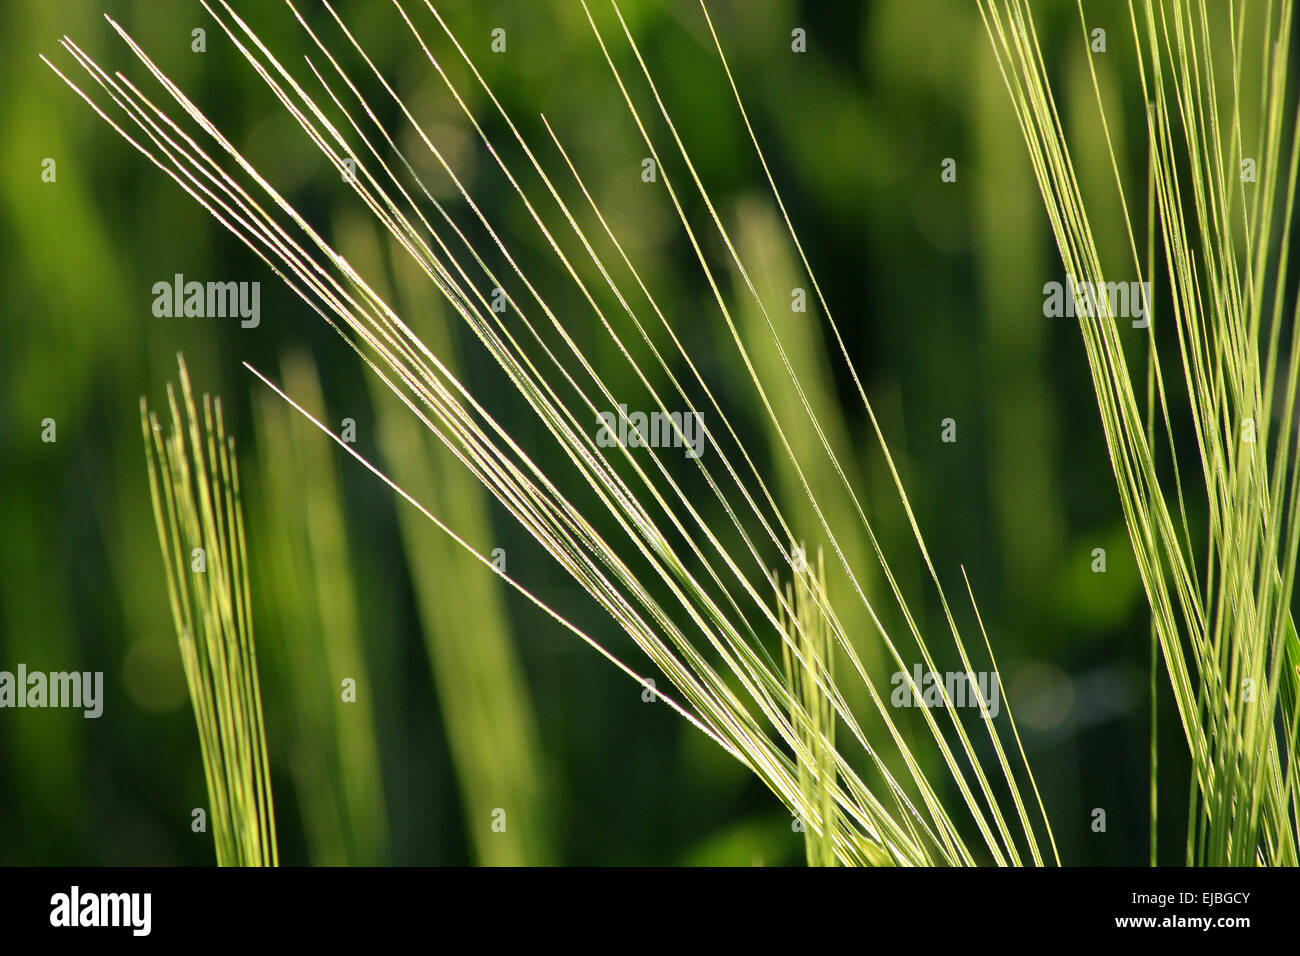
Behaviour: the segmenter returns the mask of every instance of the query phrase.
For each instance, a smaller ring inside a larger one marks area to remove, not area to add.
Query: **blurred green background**
[[[470,387],[498,381],[490,357],[440,310],[434,290],[394,259],[369,218],[198,4],[168,0],[13,0],[0,7],[4,179],[0,180],[0,277],[9,342],[0,361],[0,556],[0,669],[103,670],[105,715],[91,721],[72,711],[0,710],[0,864],[209,864],[211,837],[190,832],[191,809],[206,804],[198,747],[166,600],[140,442],[139,396],[158,403],[183,351],[197,389],[220,395],[240,450],[282,858],[285,863],[799,864],[804,849],[785,812],[741,767],[597,655],[450,547],[438,531],[268,393],[239,363],[250,361],[331,422],[355,419],[358,445],[486,552],[502,548],[512,573],[590,634],[617,642],[616,626],[368,380],[352,352],[258,260],[108,128],[37,57],[72,66],[56,41],[65,32],[104,65],[141,72],[99,14],[110,13],[355,263],[369,263],[425,340],[453,359]],[[1147,861],[1147,623],[1075,327],[1042,317],[1042,283],[1062,278],[1036,188],[977,12],[967,0],[848,2],[713,0],[709,6],[774,175],[901,466],[929,547],[952,595],[963,595],[960,566],[969,572],[1066,863],[1135,864]],[[468,0],[438,4],[498,95],[535,143],[548,117],[711,382],[733,386],[731,409],[791,514],[811,523],[759,410],[746,405],[744,371],[669,208],[640,183],[641,145],[577,2]],[[788,298],[791,252],[695,0],[624,0],[621,4],[711,195],[762,283]],[[490,217],[538,262],[547,252],[387,1],[339,2],[339,10],[451,158]],[[791,354],[819,398],[843,411],[828,422],[869,507],[893,494],[851,385],[815,308],[790,331]],[[173,276],[262,282],[261,324],[153,317],[151,286]],[[1087,64],[1070,3],[1045,4],[1041,25],[1069,109],[1088,117]],[[1176,725],[1162,727],[1162,842],[1181,860],[1186,750]],[[234,3],[287,63],[304,40],[281,3]],[[909,588],[924,580],[905,522],[881,507],[882,542]],[[1126,11],[1115,3],[1110,52],[1095,61],[1105,84],[1132,86]],[[615,356],[571,286],[552,293],[613,376]],[[1110,176],[1103,142],[1084,131],[1075,157],[1084,178]],[[355,676],[363,694],[350,711],[336,703],[339,676]],[[592,11],[625,62],[616,21],[598,0]],[[877,588],[868,548],[848,535],[848,549]],[[493,808],[512,809],[506,836],[491,832]],[[490,55],[490,31],[507,30],[507,53]],[[958,442],[939,442],[940,420],[957,420]],[[807,30],[807,53],[791,52],[791,29]],[[193,28],[207,29],[207,52],[191,52]],[[956,158],[957,182],[941,182],[941,161]],[[1095,807],[1107,809],[1107,833],[1090,830]],[[43,419],[57,421],[57,442],[41,442]],[[1096,547],[1107,549],[1107,572],[1091,572]],[[57,181],[41,181],[43,159],[57,162]],[[943,626],[936,607],[924,607],[924,625]],[[1094,224],[1118,243],[1118,221]],[[739,312],[746,335],[762,319]]]

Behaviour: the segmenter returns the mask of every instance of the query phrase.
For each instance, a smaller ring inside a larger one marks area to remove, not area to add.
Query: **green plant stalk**
[[[255,405],[261,467],[262,523],[267,539],[268,594],[277,616],[278,679],[292,705],[291,732],[286,748],[306,826],[311,859],[318,865],[381,865],[389,859],[387,816],[372,701],[373,693],[346,528],[346,516],[338,482],[337,464],[316,432],[282,404],[264,395]],[[300,354],[283,361],[286,379],[312,408],[323,402],[313,362]],[[342,700],[342,681],[355,680],[356,700]]]
[[[1300,335],[1282,348],[1283,314],[1300,314],[1300,300],[1287,291],[1290,234],[1300,153],[1300,123],[1286,98],[1293,5],[1209,5],[1201,0],[1145,1],[1128,5],[1146,111],[1150,164],[1146,269],[1141,262],[1112,128],[1120,129],[1102,96],[1093,59],[1088,62],[1134,271],[1139,278],[1154,273],[1152,232],[1158,229],[1164,256],[1160,282],[1170,290],[1170,314],[1137,336],[1147,349],[1149,383],[1145,423],[1129,374],[1125,336],[1109,307],[1079,312],[1079,324],[1122,507],[1192,762],[1186,861],[1205,865],[1297,864],[1300,833],[1294,785],[1297,755],[1285,708],[1286,648],[1300,529],[1300,459],[1292,442],[1300,379]],[[980,8],[1030,154],[1066,272],[1077,282],[1104,289],[1116,266],[1105,267],[1089,217],[1099,198],[1084,195],[1062,127],[1028,3],[1023,0],[982,0]],[[1189,490],[1175,450],[1175,420],[1191,420],[1203,485]],[[1171,401],[1155,334],[1168,328],[1181,363],[1187,393]],[[1209,538],[1202,564],[1194,549],[1188,515],[1202,489]],[[1245,70],[1247,35],[1263,45],[1258,71]],[[1163,431],[1157,448],[1150,424],[1157,406]],[[1244,116],[1258,98],[1258,128],[1251,129]],[[1081,2],[1078,8],[1085,46],[1089,28]],[[1170,466],[1158,470],[1157,453],[1166,451]]]
[[[488,567],[474,560],[413,509],[401,507],[398,518],[434,684],[460,786],[466,829],[478,863],[490,866],[545,866],[554,861],[545,766],[529,688],[514,643],[499,581]],[[371,379],[378,443],[394,479],[418,500],[442,514],[454,516],[458,533],[488,553],[494,536],[482,486],[375,380]],[[340,246],[370,277],[393,274],[395,299],[407,314],[421,316],[421,336],[451,370],[457,368],[456,350],[439,301],[406,256],[384,256],[368,220],[339,224]],[[495,810],[505,810],[504,825],[493,826]],[[376,278],[377,289],[390,291]]]
[[[210,803],[210,816],[218,866],[276,866],[278,851],[251,610],[245,534],[234,439],[225,434],[220,400],[202,399],[203,417],[200,423],[184,361],[178,355],[181,407],[170,384],[166,387],[172,427],[167,437],[142,396],[140,406],[151,496],[166,574],[167,588],[191,702],[194,709]]]
[[[787,586],[785,606],[793,606],[799,622],[787,621],[789,640],[782,643],[783,663],[791,699],[791,721],[798,729],[807,758],[799,759],[799,782],[807,805],[818,809],[817,819],[803,821],[807,862],[810,867],[828,867],[837,865],[834,793],[838,786],[836,782],[835,713],[833,705],[823,688],[834,686],[834,648],[829,629],[813,596],[816,591],[825,592],[825,573],[823,556],[818,552],[816,572],[801,563],[795,574],[793,587]]]

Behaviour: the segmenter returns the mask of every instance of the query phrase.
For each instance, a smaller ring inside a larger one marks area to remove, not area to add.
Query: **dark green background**
[[[275,373],[280,354],[301,347],[316,360],[329,408],[356,418],[363,436],[372,416],[359,362],[324,324],[173,184],[113,134],[37,57],[73,67],[56,42],[65,32],[108,67],[141,72],[99,14],[110,12],[326,232],[360,208],[197,3],[156,0],[12,0],[0,7],[0,163],[0,319],[8,337],[0,363],[0,667],[103,670],[108,698],[100,721],[61,711],[0,711],[0,864],[211,864],[211,839],[189,832],[189,809],[206,803],[196,734],[181,680],[139,444],[138,396],[158,402],[183,350],[198,389],[222,395],[247,475],[258,467],[249,398],[260,387],[240,362]],[[1147,623],[1075,327],[1041,316],[1041,284],[1061,276],[1035,186],[974,4],[960,0],[825,3],[776,0],[717,0],[710,7],[774,174],[901,465],[939,571],[955,596],[966,566],[1013,698],[1031,716],[1065,700],[1065,711],[1021,726],[1066,863],[1136,864],[1147,861]],[[777,800],[667,709],[643,704],[639,688],[520,599],[510,598],[511,624],[538,715],[559,862],[603,864],[800,863],[803,850]],[[487,0],[439,4],[508,109],[534,137],[545,112],[622,226],[635,234],[639,265],[714,382],[720,382],[757,455],[777,461],[700,274],[665,211],[639,194],[640,144],[578,3]],[[339,460],[371,671],[383,692],[375,711],[395,864],[472,862],[398,534],[394,496],[355,463]],[[768,193],[694,0],[627,0],[621,5],[723,218]],[[378,64],[442,123],[460,122],[386,1],[338,4]],[[153,317],[151,285],[174,275],[262,281],[262,325]],[[618,645],[617,629],[496,511],[495,529],[521,577],[588,631]],[[1041,27],[1070,112],[1087,113],[1084,51],[1068,4],[1045,4]],[[535,263],[547,253],[480,151],[467,154],[475,197]],[[1163,728],[1163,840],[1180,860],[1185,799],[1185,747],[1175,725]],[[860,407],[837,361],[835,389],[872,495],[888,496]],[[236,2],[271,47],[291,58],[303,41],[281,4]],[[284,863],[309,863],[291,790],[277,756],[276,792]],[[1127,13],[1116,3],[1111,44],[1099,68],[1131,89]],[[469,385],[496,389],[491,359],[460,334]],[[552,292],[585,343],[599,341],[571,285]],[[886,540],[912,584],[922,580],[904,525],[891,523]],[[1110,175],[1090,126],[1075,156],[1085,177]],[[591,5],[622,63],[630,62],[606,3]],[[508,54],[490,57],[488,32],[507,28]],[[957,418],[959,442],[939,443],[939,421]],[[190,52],[190,29],[208,28],[208,53]],[[1108,549],[1108,573],[1089,573],[1092,548]],[[791,28],[808,30],[808,53],[790,52]],[[957,183],[939,181],[943,157],[958,159]],[[58,443],[39,441],[43,418],[57,419]],[[1107,809],[1108,832],[1090,832],[1093,807]],[[41,183],[42,158],[57,159],[58,182]],[[249,515],[254,565],[260,527]],[[943,619],[921,601],[930,627]]]

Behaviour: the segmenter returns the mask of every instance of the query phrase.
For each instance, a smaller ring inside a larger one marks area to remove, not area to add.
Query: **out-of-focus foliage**
[[[352,352],[262,265],[91,114],[39,60],[65,32],[101,60],[127,62],[99,13],[110,12],[324,230],[354,201],[202,11],[186,0],[33,0],[0,6],[0,117],[7,138],[0,189],[0,309],[11,340],[0,365],[0,669],[103,670],[107,701],[99,721],[68,711],[0,711],[0,863],[209,863],[211,838],[190,831],[191,809],[205,804],[202,767],[166,603],[139,445],[138,396],[158,394],[183,350],[198,388],[221,395],[248,476],[286,452],[254,425],[265,391],[239,364],[274,370],[283,354],[308,351],[317,368],[326,420],[354,419],[361,453],[380,462],[397,443]],[[721,0],[709,4],[774,174],[885,429],[942,575],[970,574],[1065,862],[1137,863],[1146,861],[1146,711],[1142,703],[1148,625],[1075,326],[1042,316],[1042,283],[1060,278],[1023,146],[973,5],[959,0],[840,3]],[[492,833],[460,754],[468,746],[527,748],[528,780],[482,774],[532,794],[545,835],[518,853],[562,863],[802,863],[806,850],[782,809],[733,760],[522,599],[500,590],[458,615],[437,613],[437,575],[468,575],[449,553],[413,560],[409,519],[392,493],[320,435],[302,434],[337,462],[340,527],[366,670],[378,793],[358,805],[382,808],[382,842],[392,863],[473,863]],[[533,133],[545,112],[640,269],[710,377],[740,376],[707,290],[665,207],[640,180],[642,150],[578,4],[488,0],[440,5],[507,109]],[[721,214],[779,290],[794,267],[774,234],[771,201],[694,0],[629,0],[621,5]],[[337,6],[472,188],[490,179],[489,161],[385,3],[353,1]],[[494,740],[492,721],[448,727],[467,713],[438,682],[483,627],[528,693]],[[295,797],[293,747],[311,744],[291,727],[292,671],[263,674],[283,863],[313,861],[308,808]],[[481,494],[470,516],[542,598],[588,630],[608,633],[614,626]],[[801,324],[797,360],[848,448],[867,447],[868,428],[815,308],[778,319]],[[261,325],[153,316],[151,287],[180,273],[191,279],[262,282]],[[790,510],[801,506],[761,414],[730,407]],[[253,573],[273,574],[273,522],[267,489],[246,515]],[[479,190],[488,213],[543,259],[526,212],[506,190]],[[547,290],[575,318],[573,332],[612,370],[618,359],[572,288]],[[1077,39],[1066,6],[1039,26],[1061,72],[1078,78]],[[298,635],[253,579],[259,646],[323,638]],[[296,33],[281,4],[235,2],[270,44]],[[1185,746],[1176,727],[1161,735],[1168,792],[1185,792]],[[867,508],[891,486],[874,454],[851,464]],[[448,326],[467,381],[490,366],[477,343]],[[888,512],[879,516],[884,549],[907,550],[911,531]],[[1107,84],[1135,82],[1115,59],[1096,62]],[[1084,138],[1077,162],[1095,167],[1105,154]],[[1108,833],[1089,830],[1093,807],[1108,808]],[[507,30],[508,52],[490,55],[490,31]],[[1179,847],[1184,821],[1170,814],[1168,847]],[[957,442],[939,441],[943,418],[957,420]],[[791,51],[792,29],[807,30],[808,52]],[[193,29],[207,28],[207,52],[191,51]],[[57,442],[40,441],[44,418],[57,421]],[[1106,548],[1106,573],[1092,573],[1093,549]],[[941,181],[943,159],[956,159],[956,182]],[[41,181],[43,159],[56,160],[57,181]],[[454,503],[463,485],[436,489]]]

